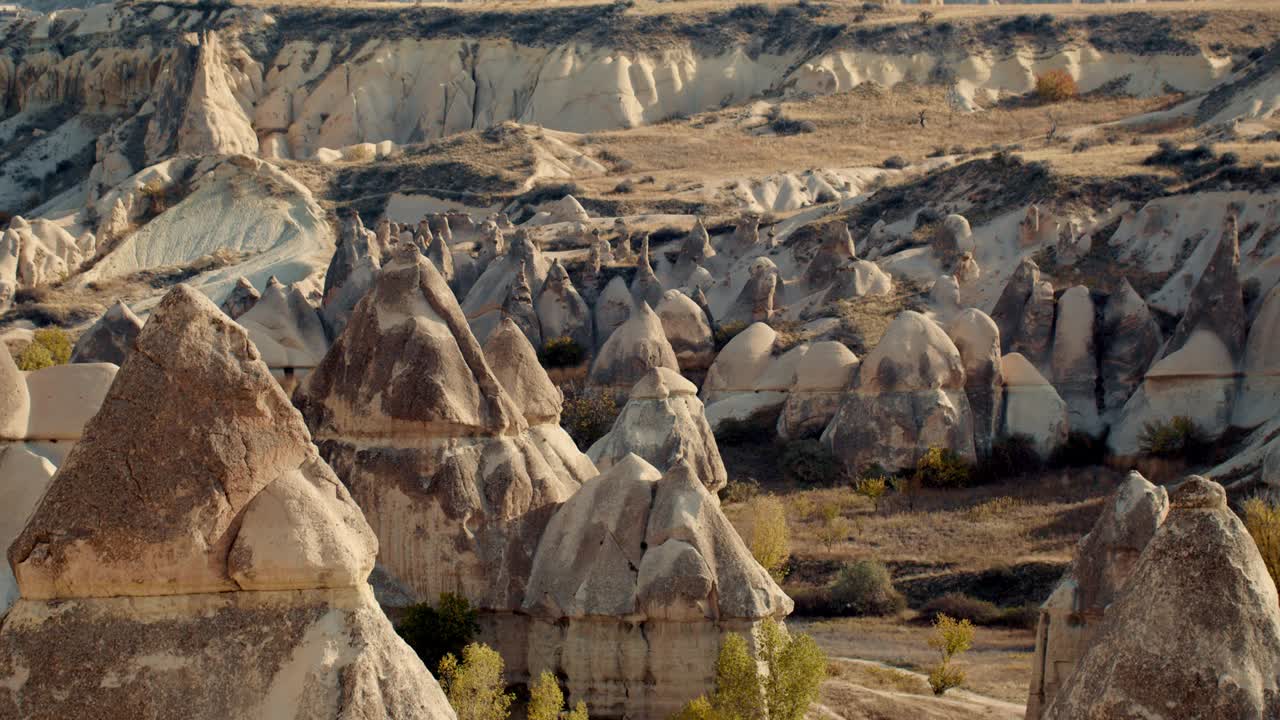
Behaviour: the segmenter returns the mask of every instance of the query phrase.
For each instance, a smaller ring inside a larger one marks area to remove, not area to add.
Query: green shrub
[[[438,606],[433,608],[428,602],[410,606],[395,630],[417,654],[428,668],[436,668],[446,655],[459,655],[479,631],[478,613],[464,596],[451,593],[442,593],[439,598]]]
[[[1190,417],[1178,416],[1167,422],[1154,421],[1146,423],[1139,437],[1139,448],[1144,454],[1159,458],[1174,459],[1196,462],[1207,459],[1212,450],[1211,441]]]
[[[945,614],[939,614],[934,620],[932,633],[928,641],[929,646],[940,653],[940,662],[929,669],[929,684],[935,695],[942,695],[948,690],[963,684],[966,676],[962,670],[953,666],[952,661],[972,647],[975,632],[972,623],[967,620],[957,620]]]
[[[929,448],[918,461],[915,470],[915,480],[924,487],[943,488],[961,488],[967,486],[972,479],[973,469],[971,465],[958,455],[955,451],[948,448]]]
[[[830,589],[832,601],[846,612],[856,615],[874,615],[879,616],[892,615],[902,611],[906,606],[905,598],[894,586],[888,568],[881,561],[865,559],[844,565],[838,573]]]
[[[995,440],[976,471],[984,481],[993,482],[1037,472],[1043,469],[1044,463],[1036,447],[1035,441],[1031,436],[1023,434],[1015,434]]]
[[[588,714],[585,702],[580,700],[574,710],[566,712],[564,708],[564,697],[554,674],[544,670],[539,676],[538,680],[530,689],[530,698],[527,705],[526,716],[528,720],[588,720]]]
[[[503,660],[497,652],[483,644],[473,643],[463,647],[461,661],[453,654],[446,654],[439,664],[439,682],[459,720],[506,720],[514,695],[504,693]]]
[[[1079,91],[1076,81],[1067,71],[1059,69],[1048,71],[1036,77],[1035,94],[1042,102],[1053,103],[1064,101],[1075,97]]]
[[[778,498],[770,495],[754,497],[747,506],[750,518],[750,535],[749,546],[753,556],[775,579],[780,581],[786,575],[786,567],[790,554],[790,533],[783,504]]]
[[[1049,461],[1050,465],[1057,467],[1086,467],[1101,465],[1105,462],[1107,449],[1105,443],[1102,439],[1082,431],[1070,431],[1066,443],[1055,450]]]
[[[779,458],[779,465],[785,478],[804,486],[831,485],[838,484],[843,476],[843,465],[837,456],[818,440],[808,439],[790,442],[785,445]]]
[[[70,339],[66,332],[58,328],[45,328],[34,331],[32,342],[17,355],[15,359],[19,369],[25,371],[32,371],[69,362],[72,350]]]
[[[594,389],[567,385],[562,388],[564,399],[560,424],[580,448],[585,450],[597,440],[609,432],[619,413],[619,409],[612,394]]]
[[[761,490],[759,482],[749,477],[741,480],[731,479],[719,492],[720,499],[727,504],[748,502],[759,494]]]
[[[988,625],[995,624],[1002,616],[1002,611],[993,603],[960,593],[953,592],[931,599],[922,609],[922,613],[927,617],[935,617],[942,615],[961,620],[966,620],[976,625]]]
[[[576,367],[584,362],[586,355],[586,351],[579,343],[567,336],[551,339],[545,342],[539,353],[540,362],[546,367],[553,368]]]
[[[722,324],[716,327],[714,333],[714,339],[715,347],[717,351],[721,350],[726,345],[738,334],[748,327],[747,323],[739,321]]]
[[[1259,551],[1266,567],[1273,580],[1280,586],[1280,508],[1259,498],[1251,498],[1245,502],[1243,507],[1245,524]]]
[[[760,627],[757,657],[751,657],[745,638],[733,632],[725,636],[716,664],[716,689],[710,698],[702,696],[685,705],[673,718],[679,720],[801,720],[817,697],[820,685],[826,674],[827,659],[812,637],[802,634],[791,634],[779,623],[773,620],[765,620]],[[759,670],[762,662],[766,670],[762,678]]]
[[[837,542],[844,540],[848,537],[851,527],[850,522],[840,515],[839,508],[833,505],[827,505],[822,508],[822,523],[816,531],[816,536],[828,550]]]
[[[855,493],[868,499],[873,504],[873,510],[878,512],[881,499],[886,492],[889,486],[889,481],[883,476],[870,476],[858,479],[854,485],[854,489]]]

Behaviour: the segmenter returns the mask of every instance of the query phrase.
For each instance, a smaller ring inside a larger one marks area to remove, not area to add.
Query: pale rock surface
[[[1050,366],[1053,336],[1055,311],[1054,287],[1047,281],[1041,281],[1034,284],[1031,293],[1023,307],[1022,314],[1014,336],[1008,344],[1009,352],[1017,352],[1022,354],[1039,369],[1047,372]]]
[[[959,282],[952,275],[940,275],[931,287],[930,296],[930,303],[933,315],[939,324],[946,325],[962,308]]]
[[[1265,718],[1280,715],[1280,609],[1276,588],[1254,543],[1240,519],[1228,508],[1224,489],[1214,482],[1192,475],[1170,493],[1168,516],[1141,553],[1127,581],[1109,606],[1093,640],[1043,716],[1049,720],[1096,720],[1127,717],[1160,720],[1179,718]]]
[[[820,440],[842,460],[846,467],[856,472],[876,463],[891,471],[914,466],[921,454],[934,447],[952,448],[962,459],[975,459],[973,419],[965,392],[966,370],[955,345],[935,322],[915,311],[904,311],[895,318],[875,348],[861,362],[855,380],[832,420],[823,433]]]
[[[767,257],[760,257],[752,262],[749,276],[737,297],[725,312],[721,322],[726,323],[742,322],[747,323],[757,323],[769,320],[775,314],[775,303],[782,284],[781,276],[777,265]]]
[[[143,323],[123,301],[117,300],[96,322],[77,339],[70,359],[71,363],[110,363],[121,366],[131,349],[133,343],[142,327]]]
[[[515,610],[522,595],[541,508],[568,498],[579,486],[572,476],[562,475],[530,435],[524,415],[492,371],[455,298],[438,270],[410,244],[401,244],[371,290],[357,306],[345,331],[293,396],[323,453],[358,502],[379,540],[379,561],[390,577],[421,600],[434,600],[442,592],[461,592],[481,609],[498,613]]]
[[[1099,435],[1102,429],[1098,411],[1097,385],[1098,381],[1098,360],[1095,342],[1095,307],[1088,288],[1081,284],[1067,289],[1058,300],[1051,363],[1053,383],[1068,407],[1071,429]]]
[[[26,444],[19,442],[0,442],[0,506],[6,510],[0,517],[0,542],[7,548],[22,530],[28,517],[42,498],[57,468],[50,460],[34,452]],[[9,562],[0,564],[0,617],[2,617],[19,597],[17,582]]]
[[[355,306],[371,286],[381,266],[381,247],[375,232],[366,229],[357,213],[352,212],[344,221],[338,237],[334,255],[325,273],[322,299],[321,316],[329,337],[340,335]]]
[[[595,338],[597,346],[603,346],[617,329],[630,317],[634,302],[624,279],[620,275],[612,277],[595,302],[594,312]]]
[[[883,270],[875,263],[867,260],[855,259],[839,267],[835,274],[831,287],[823,297],[822,303],[827,304],[841,300],[853,300],[867,296],[885,295],[892,291],[893,284],[891,276]]]
[[[965,371],[965,393],[973,414],[975,447],[979,454],[987,453],[1001,428],[1004,403],[1004,386],[999,331],[992,318],[976,308],[968,308],[956,315],[947,326],[946,331],[960,354]]]
[[[272,368],[314,368],[320,361],[329,346],[320,316],[297,287],[287,288],[272,277],[257,304],[236,320],[248,333],[267,365]]]
[[[662,302],[664,294],[663,285],[654,272],[650,263],[649,242],[648,235],[643,240],[636,268],[636,272],[630,288],[631,295],[636,302],[644,302],[655,308]]]
[[[87,422],[97,413],[116,376],[118,366],[108,363],[78,363],[51,366],[27,373],[25,378],[30,402],[30,413],[25,434],[27,440],[50,441],[75,441],[80,439]]]
[[[17,233],[6,231],[0,234],[0,312],[8,310],[11,306],[19,286],[18,269],[20,248]]]
[[[237,280],[233,289],[219,308],[232,319],[237,319],[253,308],[262,295],[248,279],[242,275]]]
[[[486,338],[501,318],[502,309],[523,267],[531,295],[535,296],[540,293],[551,264],[525,232],[521,230],[511,241],[504,255],[487,265],[460,304],[477,338]]]
[[[1238,427],[1251,428],[1257,427],[1280,414],[1280,326],[1280,285],[1271,290],[1263,301],[1250,329],[1244,352],[1242,367],[1244,378],[1234,407],[1233,424]]]
[[[591,446],[588,455],[600,471],[604,472],[631,454],[638,456],[662,472],[671,469],[679,461],[686,462],[704,485],[713,493],[727,485],[727,475],[710,425],[707,420],[702,402],[696,397],[697,388],[677,372],[667,368],[653,368],[633,387],[629,398],[609,432]]]
[[[1244,311],[1242,289],[1239,277],[1240,253],[1236,216],[1230,215],[1224,221],[1218,245],[1192,291],[1185,313],[1160,353],[1162,359],[1181,349],[1194,333],[1203,330],[1216,333],[1235,362],[1241,359],[1246,338],[1247,322]],[[1222,370],[1231,371],[1235,369],[1235,364]]]
[[[594,348],[592,340],[592,317],[589,308],[573,284],[567,272],[558,260],[554,260],[549,268],[547,278],[535,303],[539,324],[545,341],[567,337],[571,339],[587,352]]]
[[[508,295],[502,306],[501,316],[504,320],[508,318],[522,331],[531,345],[536,348],[543,347],[543,336],[537,312],[534,306],[532,294],[527,277],[525,266],[522,263],[510,287]],[[483,336],[477,335],[477,339],[481,341],[487,340],[487,335]]]
[[[828,227],[824,235],[822,244],[813,258],[806,267],[802,279],[812,291],[827,286],[834,282],[838,270],[847,263],[857,259],[854,241],[847,225],[842,222]]]
[[[178,133],[177,151],[181,154],[198,155],[224,155],[239,154],[256,155],[259,149],[258,136],[239,101],[229,80],[233,72],[228,66],[228,57],[217,32],[209,31],[201,35],[197,61],[185,112]]]
[[[1025,307],[1033,292],[1040,283],[1040,271],[1038,265],[1028,257],[1021,261],[1008,281],[992,310],[991,317],[998,327],[1002,345],[1002,352],[1009,352],[1022,324]]]
[[[0,352],[0,440],[21,440],[26,438],[26,432],[31,409],[31,398],[24,375],[18,368],[9,352]]]
[[[591,386],[623,396],[653,368],[662,367],[678,372],[679,366],[675,353],[665,334],[661,321],[655,312],[644,302],[632,305],[630,317],[613,332],[603,344],[593,361],[587,382]]]
[[[664,293],[661,303],[657,305],[656,311],[662,323],[664,332],[675,353],[680,369],[684,371],[706,369],[715,360],[714,336],[706,314],[692,298],[678,290],[669,290]]]
[[[735,225],[734,231],[728,239],[723,243],[722,248],[727,254],[735,256],[742,256],[760,248],[761,241],[759,232],[760,216],[752,214],[742,216]]]
[[[672,282],[677,286],[685,286],[696,268],[702,265],[708,259],[715,256],[716,252],[711,244],[709,235],[703,223],[701,218],[697,218],[694,226],[690,233],[685,238],[673,269]]]
[[[734,336],[717,355],[708,372],[700,393],[701,398],[708,406],[733,394],[753,391],[756,381],[770,364],[777,333],[773,328],[762,322],[755,322]]]
[[[1053,699],[1093,640],[1109,605],[1116,599],[1132,572],[1140,555],[1166,516],[1169,503],[1165,489],[1152,484],[1132,470],[1103,506],[1101,514],[1091,530],[1076,546],[1072,565],[1040,609],[1036,638],[1036,648],[1026,714],[1027,720],[1039,720],[1044,709]]]
[[[693,698],[713,688],[715,656],[725,632],[749,633],[762,620],[784,618],[794,606],[755,559],[719,508],[719,503],[687,463],[679,463],[664,475],[636,455],[629,455],[588,483],[554,513],[538,546],[523,610],[533,616],[527,665],[546,668],[564,678],[569,695],[586,701],[595,715],[665,718]]]
[[[964,216],[957,214],[950,214],[944,218],[934,240],[933,248],[936,254],[947,264],[956,261],[963,253],[972,253],[975,249],[975,243],[969,221]]]
[[[358,507],[316,453],[300,417],[262,363],[246,334],[197,291],[178,285],[152,313],[109,396],[8,551],[21,594],[0,631],[0,677],[10,692],[0,696],[0,717],[39,720],[72,717],[208,719],[304,716],[311,718],[413,718],[450,720],[455,716],[435,681],[381,613],[366,583],[378,546]],[[263,643],[263,626],[288,629]]]
[[[836,413],[845,391],[853,380],[859,363],[857,356],[843,344],[833,341],[811,343],[806,354],[800,359],[795,371],[795,383],[788,394],[776,427],[779,438],[787,440],[818,436]]]
[[[1056,390],[1025,357],[1017,353],[1010,353],[1002,357],[1001,370],[1004,386],[1003,435],[1007,437],[1018,435],[1028,436],[1034,443],[1036,450],[1043,459],[1048,459],[1054,451],[1065,443],[1070,429],[1067,406]]]
[[[1146,303],[1126,279],[1122,279],[1118,288],[1108,299],[1103,313],[1101,370],[1104,394],[1104,406],[1108,414],[1119,411],[1139,385],[1163,343],[1161,332]]]
[[[980,267],[972,253],[964,253],[957,262],[953,271],[953,275],[962,288],[973,286],[981,277],[981,271]]]

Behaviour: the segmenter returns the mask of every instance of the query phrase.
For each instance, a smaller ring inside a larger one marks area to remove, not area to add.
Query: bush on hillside
[[[838,573],[830,589],[832,601],[848,613],[855,615],[866,615],[883,616],[896,614],[906,608],[906,599],[894,586],[889,572],[885,564],[877,560],[864,559],[843,566]]]
[[[1035,90],[1036,97],[1043,102],[1048,103],[1061,102],[1075,97],[1078,93],[1078,87],[1074,78],[1065,70],[1058,69],[1048,71],[1036,77]]]
[[[1251,498],[1245,502],[1243,508],[1245,525],[1254,541],[1273,580],[1280,586],[1280,507],[1269,503],[1259,498]]]
[[[749,547],[754,558],[763,567],[777,580],[781,580],[786,574],[786,568],[790,555],[790,532],[783,503],[777,497],[767,495],[754,497],[748,504],[748,511],[750,519],[750,530]]]
[[[539,353],[540,362],[546,367],[553,368],[575,367],[579,365],[585,360],[586,350],[578,343],[568,336],[556,337],[545,342]]]
[[[978,471],[984,481],[993,482],[1040,471],[1044,464],[1036,447],[1035,439],[1025,434],[1014,434],[996,440],[981,462]]]
[[[1139,437],[1139,447],[1142,453],[1156,458],[1184,460],[1190,462],[1199,462],[1209,458],[1213,447],[1206,434],[1191,418],[1184,416],[1177,416],[1166,422],[1154,421],[1146,423]]]
[[[787,443],[779,458],[779,465],[786,478],[806,487],[823,485],[827,486],[839,484],[844,474],[843,465],[833,452],[816,439],[806,439]]]
[[[924,487],[948,489],[965,487],[970,484],[973,474],[973,466],[950,448],[939,448],[935,447],[926,451],[917,462],[914,475],[915,481]]]
[[[395,630],[415,652],[429,669],[437,668],[446,655],[459,655],[479,631],[478,613],[464,596],[451,593],[441,593],[437,607],[432,607],[428,602],[409,606],[403,618]]]
[[[714,333],[714,341],[717,352],[722,349],[738,334],[748,327],[747,323],[739,321],[735,321],[722,324],[716,327]]]
[[[459,720],[507,720],[514,695],[505,692],[504,665],[502,658],[498,653],[484,644],[472,643],[462,648],[461,659],[450,653],[441,660],[438,673],[440,684]]]
[[[32,371],[69,362],[72,350],[70,339],[66,332],[58,328],[45,328],[34,331],[32,342],[16,356],[15,361],[19,369],[25,371]]]
[[[935,695],[941,696],[950,689],[961,686],[966,678],[964,672],[952,664],[953,660],[971,648],[974,640],[974,628],[969,620],[957,620],[945,614],[939,614],[934,621],[934,630],[928,641],[929,646],[939,652],[940,662],[930,668],[928,678],[930,686]]]
[[[595,389],[568,385],[561,387],[564,396],[560,424],[575,442],[577,446],[585,451],[595,442],[609,432],[619,413],[619,408],[612,394]]]

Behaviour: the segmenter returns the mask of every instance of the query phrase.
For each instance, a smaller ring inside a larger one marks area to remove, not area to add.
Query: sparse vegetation
[[[451,593],[441,593],[436,608],[427,603],[420,603],[407,608],[403,619],[396,627],[397,632],[418,655],[429,669],[437,667],[446,655],[459,655],[479,632],[478,613],[464,596]]]
[[[781,624],[773,620],[766,620],[760,626],[757,657],[752,657],[745,639],[736,633],[726,634],[716,664],[716,688],[711,697],[702,696],[688,703],[674,718],[684,720],[801,720],[818,694],[819,686],[826,675],[827,659],[815,641],[809,635],[788,633]],[[759,667],[763,662],[766,672],[761,676]]]
[[[1176,416],[1167,422],[1153,421],[1146,424],[1139,437],[1139,447],[1143,454],[1157,458],[1183,460],[1189,462],[1202,462],[1208,458],[1212,450],[1212,444],[1204,432],[1191,418],[1184,416]]]
[[[929,646],[939,652],[940,661],[929,670],[929,684],[935,695],[942,695],[951,689],[962,685],[965,680],[965,672],[952,664],[954,659],[971,648],[974,640],[974,628],[969,620],[956,620],[945,614],[938,614],[933,623],[934,630],[929,640]]]
[[[872,475],[858,479],[854,485],[854,489],[857,494],[866,498],[871,502],[875,512],[879,512],[880,502],[888,488],[888,482],[883,475]]]
[[[1075,97],[1078,93],[1078,86],[1072,75],[1065,70],[1055,69],[1046,72],[1036,77],[1035,88],[1035,95],[1042,103],[1059,103]]]
[[[609,393],[575,384],[567,384],[561,387],[564,397],[560,424],[580,448],[585,449],[609,432],[619,413],[619,409],[615,398]]]
[[[714,333],[714,341],[717,352],[722,349],[737,335],[748,327],[748,323],[738,321],[721,324],[716,327]]]
[[[780,499],[772,495],[756,496],[749,502],[750,528],[749,546],[753,556],[775,579],[780,580],[786,575],[786,568],[790,553],[790,531],[787,521],[785,508]]]
[[[587,707],[584,701],[579,701],[573,710],[566,712],[564,708],[564,695],[554,674],[544,670],[539,676],[537,681],[530,689],[530,696],[526,712],[527,720],[589,720]]]
[[[817,531],[817,537],[829,551],[834,544],[847,538],[850,530],[850,522],[840,514],[839,508],[833,505],[829,505],[822,508],[822,523]]]
[[[830,589],[832,601],[846,612],[855,615],[892,615],[900,612],[906,608],[906,601],[902,594],[894,587],[890,573],[884,563],[877,560],[859,560],[842,567]]]
[[[730,479],[724,488],[720,489],[719,496],[724,503],[745,503],[760,494],[760,483],[751,477],[742,479]]]
[[[498,653],[484,644],[472,643],[463,648],[460,661],[454,654],[445,655],[439,665],[439,682],[459,720],[506,720],[514,695],[506,693],[503,675],[504,665],[502,658]]]
[[[839,484],[844,475],[843,465],[831,450],[817,440],[805,439],[786,443],[779,459],[779,464],[786,478],[806,487]]]
[[[935,447],[926,451],[917,462],[913,478],[923,487],[936,488],[962,488],[970,483],[973,473],[973,467],[952,449]]]
[[[1258,549],[1273,581],[1280,585],[1280,507],[1257,497],[1246,500],[1243,506],[1244,522]]]
[[[69,336],[59,328],[45,328],[34,331],[32,341],[14,358],[19,370],[32,371],[69,362],[72,350]]]
[[[586,351],[579,343],[567,336],[549,339],[545,342],[539,353],[539,358],[544,367],[553,368],[575,367],[583,363],[586,357]]]

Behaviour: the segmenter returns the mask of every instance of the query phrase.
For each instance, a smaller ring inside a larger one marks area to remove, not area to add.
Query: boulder
[[[830,288],[821,301],[822,306],[842,300],[852,300],[867,296],[886,295],[892,290],[893,285],[891,276],[880,268],[876,263],[865,260],[852,260],[837,268]]]
[[[655,368],[647,373],[633,388],[629,398],[609,432],[592,445],[587,454],[602,473],[633,453],[663,472],[682,462],[687,463],[704,485],[713,493],[727,485],[727,475],[711,428],[706,418],[703,405],[696,395],[696,387],[677,372],[666,368]]]
[[[758,257],[751,265],[749,277],[735,300],[725,313],[721,323],[754,323],[768,321],[775,313],[775,301],[782,284],[779,271],[775,263],[767,257]]]
[[[935,235],[933,246],[935,253],[943,260],[944,264],[949,264],[965,253],[974,252],[975,246],[969,221],[964,216],[957,214],[950,214],[944,218]]]
[[[11,355],[6,351],[0,353],[0,441],[9,440],[21,440],[25,438],[31,409],[31,399],[25,377],[17,367]]]
[[[569,695],[586,701],[595,715],[666,718],[692,699],[713,689],[717,651],[726,632],[750,634],[762,620],[783,618],[794,606],[755,559],[721,511],[717,500],[687,463],[679,463],[664,475],[636,455],[629,455],[586,484],[553,514],[535,555],[524,611],[531,616],[529,666],[546,668],[563,678]]]
[[[991,313],[991,317],[998,327],[1002,345],[1001,349],[1002,353],[1011,351],[1012,344],[1023,323],[1024,309],[1033,292],[1040,283],[1040,273],[1038,265],[1029,258],[1024,258],[1011,276],[998,299]]]
[[[220,309],[232,319],[238,319],[252,308],[262,296],[251,282],[245,276],[240,276],[232,290],[224,300]]]
[[[267,365],[274,370],[290,368],[308,369],[316,366],[324,355],[328,346],[325,330],[319,314],[296,286],[287,288],[273,277],[269,282],[259,301],[237,321],[248,333]]]
[[[857,370],[859,361],[856,355],[840,342],[823,341],[811,344],[806,354],[800,359],[795,372],[796,380],[787,397],[777,423],[777,434],[783,441],[818,436],[836,413],[844,393],[853,380]]]
[[[951,448],[961,459],[975,460],[973,419],[965,392],[965,369],[957,347],[935,322],[915,311],[904,311],[894,319],[875,348],[862,360],[855,379],[832,420],[823,433],[820,441],[835,453],[855,473],[875,463],[891,471],[913,467],[921,455],[932,447]]]
[[[647,235],[643,240],[635,275],[631,283],[630,292],[634,302],[644,302],[655,308],[662,302],[664,291],[663,285],[654,272],[649,260],[649,240]]]
[[[675,353],[667,339],[661,321],[646,302],[633,305],[630,317],[613,332],[604,343],[593,361],[587,382],[591,386],[623,396],[653,368],[662,367],[678,372],[679,368]]]
[[[522,594],[535,535],[539,509],[568,498],[579,485],[573,477],[559,472],[530,434],[525,415],[493,373],[456,300],[438,270],[411,245],[401,245],[383,268],[374,286],[356,308],[346,330],[293,396],[324,456],[363,509],[379,541],[379,561],[391,579],[412,591],[417,600],[434,600],[442,592],[461,592],[477,607],[495,613],[514,611]],[[526,400],[530,415],[543,419],[549,412]]]
[[[1048,459],[1056,449],[1065,444],[1070,429],[1067,406],[1055,389],[1026,358],[1017,353],[1009,353],[1002,358],[1001,369],[1004,385],[1003,436],[1008,437],[1019,435],[1029,437],[1034,443],[1036,450],[1043,459]]]
[[[1098,358],[1095,345],[1095,307],[1087,287],[1078,285],[1065,291],[1058,301],[1051,358],[1052,378],[1058,393],[1067,404],[1071,429],[1086,432],[1092,435],[1101,435],[1102,428],[1098,410]]]
[[[22,530],[26,521],[45,493],[57,468],[49,459],[36,453],[33,448],[23,442],[0,442],[0,502],[6,511],[0,517],[0,543],[7,548]],[[0,618],[20,598],[16,579],[9,563],[0,563]]]
[[[1002,415],[1004,404],[1004,386],[999,331],[992,319],[977,308],[968,308],[956,315],[947,326],[947,332],[960,354],[965,371],[965,393],[973,415],[975,448],[980,456],[990,451],[992,443],[1002,426]]]
[[[762,322],[755,322],[734,336],[717,355],[706,376],[700,394],[701,399],[709,405],[725,398],[730,394],[754,391],[755,382],[770,364],[777,335],[773,328]]]
[[[79,440],[87,423],[99,410],[116,376],[118,366],[108,363],[81,363],[51,366],[27,373],[25,378],[30,405],[30,412],[25,434],[26,440],[62,442]]]
[[[14,232],[7,231],[0,234],[0,313],[10,308],[19,287],[18,269],[20,248],[18,235]]]
[[[716,356],[713,332],[706,314],[692,298],[678,290],[668,290],[656,310],[662,324],[664,332],[675,353],[681,371],[707,369]]]
[[[1123,277],[1119,286],[1108,298],[1103,315],[1101,338],[1101,369],[1104,397],[1103,403],[1107,414],[1113,414],[1121,409],[1139,385],[1163,343],[1161,332],[1146,303]]]
[[[806,267],[802,279],[809,289],[813,290],[830,285],[835,280],[838,270],[847,263],[857,259],[854,241],[847,225],[842,222],[827,227],[819,250]]]
[[[1263,718],[1280,716],[1280,607],[1275,586],[1252,538],[1227,504],[1224,489],[1214,482],[1192,475],[1170,493],[1167,518],[1147,544],[1117,597],[1109,606],[1093,640],[1043,715],[1048,720],[1219,718]]]
[[[595,347],[592,339],[593,323],[589,308],[574,286],[568,274],[558,260],[554,260],[549,268],[546,281],[535,303],[535,307],[544,342],[565,337],[571,338],[585,352],[589,352]]]
[[[617,329],[630,317],[634,301],[622,276],[614,276],[605,287],[595,304],[594,316],[596,344],[602,347]]]
[[[301,418],[272,378],[246,333],[195,290],[181,284],[156,307],[104,403],[8,551],[21,594],[0,631],[0,677],[12,691],[0,698],[0,717],[45,719],[102,716],[200,719],[275,716],[453,719],[454,715],[434,679],[381,613],[366,582],[378,543],[352,498],[316,453]],[[264,642],[263,628],[283,629]]]
[[[1116,599],[1132,572],[1140,555],[1168,513],[1168,497],[1165,489],[1153,485],[1132,470],[1104,505],[1091,531],[1077,544],[1072,565],[1040,609],[1036,637],[1036,646],[1026,716],[1027,720],[1039,720],[1044,709],[1054,698],[1087,648],[1091,645],[1109,605]]]
[[[1242,365],[1243,382],[1233,409],[1233,425],[1245,428],[1256,428],[1280,414],[1280,286],[1276,286],[1267,294],[1252,324],[1244,350]]]
[[[123,301],[118,300],[87,330],[77,339],[70,359],[71,363],[110,363],[120,366],[131,349],[133,343],[142,327],[142,322]]]
[[[952,275],[940,275],[931,287],[930,296],[930,304],[934,316],[939,323],[945,325],[961,310],[960,287],[958,281]]]

